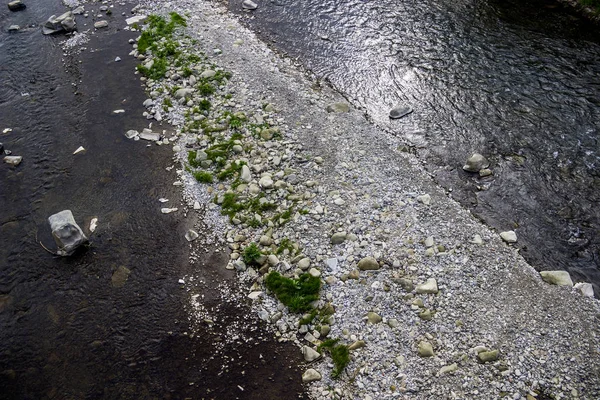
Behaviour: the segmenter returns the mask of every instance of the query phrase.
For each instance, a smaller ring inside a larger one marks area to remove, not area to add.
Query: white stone
[[[5,156],[4,158],[4,162],[14,166],[18,166],[22,161],[22,156]]]
[[[77,154],[84,152],[85,152],[85,148],[83,146],[79,146],[73,153],[74,155]]]
[[[506,242],[509,243],[513,243],[517,242],[517,236],[515,232],[513,231],[506,231],[500,233],[500,237]]]
[[[431,203],[431,197],[429,194],[425,194],[417,197],[417,201],[423,204],[428,205]]]
[[[590,283],[586,283],[580,282],[576,284],[575,283],[574,288],[578,290],[585,296],[594,298],[594,294],[593,285]]]
[[[272,188],[274,183],[270,176],[263,176],[259,181],[260,188],[261,187],[267,189]]]
[[[310,266],[310,259],[306,257],[300,260],[297,265],[298,267],[299,268],[304,271],[308,269]]]
[[[258,5],[252,1],[250,0],[244,0],[242,4],[242,8],[248,10],[253,10],[257,9]]]
[[[261,291],[252,291],[248,296],[249,299],[255,300],[263,295],[263,292]]]
[[[557,270],[559,271],[541,271],[540,274],[543,280],[547,283],[562,286],[568,286],[572,287],[573,283],[569,274],[567,271]]]
[[[309,273],[312,276],[317,278],[321,276],[321,272],[317,269],[313,267],[314,268],[310,268]]]
[[[314,381],[321,380],[322,378],[321,374],[317,371],[314,369],[310,368],[303,373],[302,378],[303,383],[306,383]]]
[[[316,351],[312,348],[308,346],[303,346],[301,350],[304,357],[305,361],[310,362],[320,358],[321,354]]]
[[[425,283],[417,285],[416,290],[417,293],[422,294],[434,294],[438,293],[438,288],[436,279],[432,278],[429,278]]]
[[[101,20],[94,23],[94,27],[97,29],[108,27],[108,21],[104,20]]]
[[[167,214],[178,211],[178,208],[161,208],[161,212],[164,214]]]
[[[248,184],[252,179],[251,171],[247,165],[243,165],[241,171],[240,179]]]
[[[140,24],[144,22],[147,18],[147,16],[145,15],[138,15],[126,19],[126,22],[128,26],[130,26],[134,24]]]
[[[199,234],[195,231],[191,229],[190,229],[186,232],[185,236],[186,240],[190,242],[193,241],[199,237]]]

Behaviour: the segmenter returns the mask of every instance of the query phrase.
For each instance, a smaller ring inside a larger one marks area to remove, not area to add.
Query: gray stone
[[[321,276],[321,272],[317,269],[313,267],[312,269],[311,267],[308,273],[312,276],[317,278]]]
[[[26,6],[23,2],[19,0],[16,0],[8,3],[8,7],[10,11],[18,11],[22,10],[26,8]]]
[[[312,348],[308,346],[303,346],[301,350],[304,357],[305,361],[310,362],[311,362],[320,358],[321,356],[322,355]]]
[[[139,133],[139,132],[135,130],[128,130],[125,134],[125,135],[128,139],[132,139],[140,134]]]
[[[310,368],[303,373],[302,378],[302,383],[306,383],[323,379],[320,373],[314,369]]]
[[[250,0],[244,0],[242,4],[242,8],[248,10],[254,10],[258,8],[258,5],[252,1]]]
[[[61,25],[67,33],[68,32],[72,32],[76,30],[76,24],[75,20],[73,16],[71,16],[66,18],[61,21]]]
[[[65,13],[57,17],[58,16],[53,15],[46,21],[42,27],[43,34],[47,35],[62,32],[66,30],[65,26],[69,27],[72,26],[74,30],[74,17],[72,12],[69,11]],[[73,23],[70,21],[73,20]],[[64,21],[65,25],[63,25]]]
[[[344,242],[346,240],[346,236],[347,236],[346,232],[337,232],[333,234],[331,238],[331,244],[334,245],[340,244]]]
[[[434,278],[429,278],[425,283],[417,285],[416,290],[417,294],[436,294],[438,293],[438,289],[437,282]]]
[[[418,355],[421,357],[430,357],[434,356],[434,352],[432,346],[429,342],[423,341],[421,341],[418,345]]]
[[[500,237],[507,243],[513,243],[517,242],[517,236],[515,232],[513,231],[506,231],[500,233]]]
[[[72,212],[69,210],[64,210],[49,217],[48,221],[52,230],[52,234],[58,247],[57,255],[68,256],[72,254],[83,244],[89,241],[75,221]]]
[[[299,268],[304,271],[308,269],[310,266],[310,259],[308,258],[304,258],[300,260],[297,265],[298,267]]]
[[[128,277],[129,276],[131,271],[127,268],[123,266],[119,266],[112,275],[111,279],[111,283],[113,287],[118,288],[124,286]]]
[[[18,25],[11,25],[10,27],[9,25],[8,31],[11,32],[19,31],[20,30],[20,26]]]
[[[104,20],[101,20],[94,23],[94,27],[97,29],[105,28],[108,27],[108,21]]]
[[[276,255],[272,254],[271,254],[267,256],[267,261],[270,266],[276,266],[280,261]]]
[[[380,266],[376,259],[372,257],[365,257],[358,262],[357,267],[361,270],[379,270]]]
[[[483,169],[489,168],[489,163],[487,159],[482,155],[478,153],[473,153],[467,160],[464,166],[463,165],[463,170],[470,172],[478,172]]]
[[[541,271],[540,274],[544,281],[550,284],[562,286],[568,286],[572,287],[573,285],[572,279],[567,271]]]
[[[259,181],[260,188],[261,187],[265,189],[268,189],[273,187],[274,183],[271,177],[269,176],[263,176]]]
[[[368,312],[367,314],[367,318],[368,322],[372,324],[376,324],[382,321],[382,317],[376,313],[374,312]]]
[[[240,179],[248,184],[252,179],[251,171],[247,165],[243,165],[241,170]]]
[[[430,205],[431,201],[431,197],[429,194],[425,194],[417,197],[417,201],[421,203],[426,205]]]
[[[72,11],[74,15],[80,15],[84,14],[85,11],[83,6],[79,6],[72,10]]]
[[[343,102],[338,102],[329,105],[326,107],[326,111],[330,113],[342,113],[349,112],[350,109],[348,104]]]
[[[399,106],[390,110],[389,114],[389,118],[394,119],[398,119],[403,117],[413,112],[413,111],[410,107],[404,106]]]
[[[202,78],[211,78],[215,76],[216,75],[216,71],[209,69],[204,71],[200,74],[201,79]]]
[[[4,162],[9,164],[13,166],[18,166],[22,161],[22,156],[5,156],[4,158]]]

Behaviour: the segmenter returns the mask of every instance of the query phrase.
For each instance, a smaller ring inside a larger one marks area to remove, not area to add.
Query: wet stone
[[[126,282],[131,271],[127,268],[123,266],[119,266],[112,276],[111,279],[112,286],[116,288],[123,287]]]
[[[465,164],[462,169],[468,172],[478,172],[489,167],[489,163],[487,159],[482,155],[478,153],[474,153],[467,159]]]
[[[399,119],[413,112],[413,111],[410,107],[404,106],[397,106],[390,110],[389,114],[389,118],[394,119]]]

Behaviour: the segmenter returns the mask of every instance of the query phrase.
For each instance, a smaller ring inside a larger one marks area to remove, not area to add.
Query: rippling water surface
[[[259,9],[250,14],[241,12],[240,1],[230,1],[230,7],[278,48],[303,62],[307,67],[345,93],[354,104],[365,109],[371,119],[412,145],[439,182],[483,220],[499,230],[513,229],[517,232],[522,254],[540,270],[566,269],[578,280],[593,282],[600,294],[600,145],[598,141],[600,121],[600,31],[552,1],[503,2],[499,1],[397,0],[392,1],[340,0],[308,1],[275,0],[261,3]],[[461,167],[471,152],[481,152],[491,161],[493,177],[481,178],[462,172]],[[399,121],[389,121],[388,110],[398,104],[410,105],[416,112]]]

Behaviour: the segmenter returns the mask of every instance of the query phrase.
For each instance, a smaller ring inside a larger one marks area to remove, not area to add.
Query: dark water
[[[135,64],[127,40],[135,35],[116,29],[125,25],[120,13],[132,8],[115,9],[108,29],[100,32],[85,46],[91,49],[78,56],[63,56],[59,43],[64,37],[43,37],[37,25],[53,14],[65,12],[59,1],[28,0],[26,12],[10,13],[6,6],[0,7],[0,131],[10,127],[14,130],[0,135],[0,143],[24,160],[17,168],[0,163],[0,399],[136,399],[233,398],[262,399],[297,398],[302,389],[299,370],[289,367],[299,361],[299,351],[293,346],[276,345],[243,305],[224,302],[220,296],[221,287],[234,280],[223,267],[228,255],[200,248],[200,262],[194,266],[188,265],[188,246],[182,236],[195,219],[180,213],[161,215],[159,197],[169,198],[171,207],[180,205],[180,193],[172,184],[177,175],[165,170],[173,155],[169,145],[160,147],[124,139],[125,130],[146,128],[148,122],[141,116],[144,93],[134,72]],[[89,249],[70,258],[52,257],[36,241],[36,237],[49,247],[54,247],[46,217],[64,209],[71,209],[80,225],[86,228],[94,215],[100,219]],[[187,310],[192,292],[204,295],[204,307],[218,311],[218,322],[213,326],[190,324]],[[112,274],[121,266],[132,271],[123,287],[113,287]],[[177,280],[199,269],[203,282],[183,289]],[[22,31],[8,35],[6,28],[14,23],[22,26]],[[87,30],[93,21],[78,18],[79,30]],[[79,145],[88,149],[84,155],[71,155]],[[125,109],[125,114],[113,115],[114,109]]]
[[[302,62],[319,77],[342,91],[357,106],[363,108],[372,120],[413,146],[440,184],[452,191],[452,196],[470,208],[479,218],[499,230],[515,229],[522,254],[540,270],[567,269],[576,280],[594,282],[596,293],[600,293],[600,152],[600,30],[552,1],[405,0],[401,1],[333,0],[300,2],[288,0],[265,1],[251,14],[240,12],[240,1],[229,1],[231,9],[277,48]],[[483,153],[491,162],[493,177],[479,178],[461,171],[464,161],[473,152]],[[389,121],[387,112],[397,104],[409,104],[416,112],[401,120]]]

